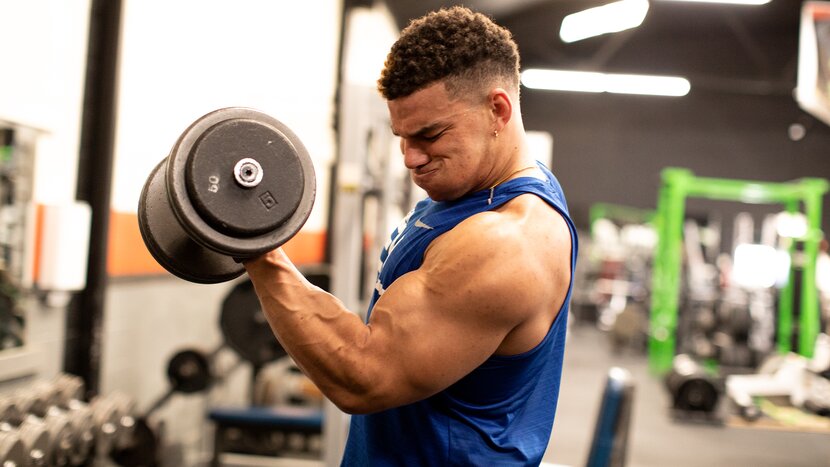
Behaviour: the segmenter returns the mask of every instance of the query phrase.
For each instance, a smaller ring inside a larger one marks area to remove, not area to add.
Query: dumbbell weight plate
[[[177,219],[167,198],[164,173],[166,159],[154,169],[144,188],[139,206],[139,225],[142,236],[149,251],[156,261],[168,271],[181,278],[195,283],[217,283],[227,281],[239,276],[244,272],[244,267],[231,257],[204,247],[182,231]]]
[[[29,461],[25,446],[18,434],[12,431],[0,431],[0,461],[2,466],[25,466],[29,464]]]
[[[158,434],[156,429],[152,427],[146,418],[140,418],[135,421],[135,426],[128,443],[112,452],[110,456],[118,465],[126,467],[140,467],[155,466],[159,464],[158,456],[159,444]]]
[[[220,316],[220,328],[226,343],[242,358],[258,368],[287,354],[274,335],[262,312],[260,303],[250,279],[244,279],[234,286],[223,301]]]
[[[176,353],[169,361],[167,371],[168,379],[174,391],[184,393],[193,393],[202,391],[210,387],[213,381],[213,376],[210,363],[209,358],[205,353],[194,349],[185,349]]]
[[[187,193],[180,193],[180,186],[173,192],[178,195],[173,201],[185,207],[189,200],[199,215],[212,229],[229,235],[245,237],[259,235],[277,228],[293,215],[300,203],[304,188],[303,171],[296,153],[296,146],[281,133],[265,122],[239,118],[233,118],[216,124],[206,130],[193,144],[192,148],[180,148],[168,169],[168,174],[174,183],[185,183]],[[210,235],[212,231],[205,233],[197,231],[199,235]],[[194,224],[191,228],[198,229],[199,225]]]
[[[242,108],[226,108],[209,113],[196,121],[181,135],[168,157],[155,168],[144,187],[139,204],[139,223],[144,240],[155,259],[170,272],[191,282],[212,283],[227,281],[242,274],[245,269],[232,258],[252,257],[280,246],[296,234],[308,218],[314,203],[316,185],[313,164],[301,141],[281,122],[258,111]]]
[[[24,443],[28,451],[28,455],[32,465],[48,465],[49,460],[47,456],[51,442],[49,433],[42,421],[34,417],[27,417],[18,429],[20,438]]]

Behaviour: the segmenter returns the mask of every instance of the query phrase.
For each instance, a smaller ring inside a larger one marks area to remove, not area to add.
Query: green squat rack
[[[662,183],[659,193],[656,218],[658,241],[653,263],[649,342],[649,367],[653,374],[665,374],[671,369],[675,351],[678,305],[682,260],[682,238],[686,198],[697,198],[763,204],[782,204],[787,212],[796,213],[803,206],[808,228],[803,238],[797,239],[803,242],[803,256],[798,335],[798,354],[812,358],[814,342],[819,332],[820,318],[815,273],[819,244],[822,238],[821,223],[822,198],[830,186],[827,180],[816,178],[807,178],[780,183],[697,177],[689,169],[667,168],[661,172]],[[793,320],[794,280],[789,280],[780,292],[778,305],[777,348],[780,353],[790,352]],[[793,278],[793,272],[797,266],[792,260],[788,277]],[[791,242],[789,248],[791,258],[795,248],[795,242]]]

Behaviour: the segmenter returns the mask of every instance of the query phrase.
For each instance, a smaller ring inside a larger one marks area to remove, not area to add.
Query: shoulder
[[[496,282],[502,287],[510,287],[523,284],[547,276],[553,271],[569,268],[571,240],[569,228],[561,214],[546,202],[535,195],[528,194],[519,196],[495,210],[476,214],[464,220],[453,229],[435,239],[427,250],[424,264],[436,264],[450,266],[458,273],[472,274],[488,283]]]
[[[495,210],[479,213],[471,216],[460,223],[456,227],[437,239],[436,243],[444,242],[472,249],[492,250],[497,245],[501,250],[526,246],[544,249],[548,246],[570,242],[570,230],[562,214],[544,200],[533,194],[525,194],[516,197]],[[491,253],[498,254],[498,250]]]

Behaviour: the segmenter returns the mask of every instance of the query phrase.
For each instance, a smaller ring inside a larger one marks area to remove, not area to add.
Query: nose
[[[401,151],[404,156],[404,164],[409,169],[414,169],[423,165],[429,162],[429,157],[422,147],[409,141],[405,138],[401,138]]]

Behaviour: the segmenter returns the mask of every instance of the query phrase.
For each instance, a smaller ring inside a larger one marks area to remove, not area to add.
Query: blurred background
[[[215,109],[238,106],[259,109],[288,126],[307,149],[316,177],[316,200],[305,225],[284,247],[309,280],[339,297],[352,310],[363,313],[373,286],[378,253],[401,218],[423,194],[409,180],[375,83],[387,52],[402,27],[428,11],[459,3],[486,14],[512,32],[522,56],[521,110],[534,156],[549,166],[562,184],[581,237],[559,406],[545,462],[557,465],[697,466],[701,465],[830,466],[830,260],[827,241],[830,153],[830,2],[787,0],[535,0],[442,2],[433,0],[319,0],[304,2],[253,0],[0,0],[0,264],[0,461],[23,465],[338,465],[348,418],[326,402],[272,338],[246,277],[213,284],[194,284],[168,273],[150,254],[139,232],[139,202],[145,182],[192,122]]]

